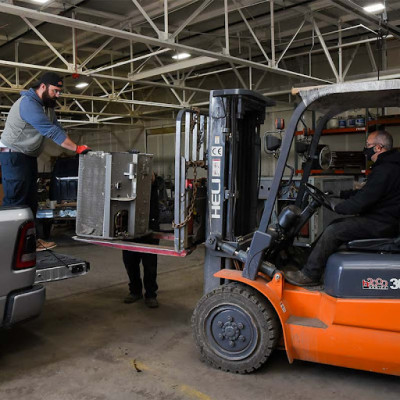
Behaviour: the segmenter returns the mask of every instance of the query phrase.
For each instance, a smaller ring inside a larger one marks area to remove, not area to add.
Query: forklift
[[[211,90],[209,113],[194,109],[179,111],[176,122],[173,232],[152,232],[152,237],[163,240],[160,245],[148,245],[125,239],[126,229],[109,229],[119,221],[111,204],[122,199],[109,194],[125,185],[130,191],[129,200],[136,200],[136,181],[142,177],[131,161],[120,164],[120,173],[104,182],[109,193],[104,206],[103,230],[108,235],[77,235],[76,240],[116,249],[179,257],[188,256],[199,243],[205,242],[204,293],[193,312],[192,325],[195,340],[202,359],[218,369],[236,373],[250,373],[265,364],[273,350],[279,347],[285,350],[289,361],[302,360],[400,376],[400,238],[357,240],[346,244],[328,259],[323,282],[320,286],[305,288],[292,285],[285,281],[284,271],[293,263],[302,267],[310,249],[296,244],[302,230],[323,206],[329,210],[331,202],[327,194],[309,183],[312,167],[318,156],[318,144],[325,125],[333,117],[350,109],[400,107],[400,80],[346,83],[299,91],[301,101],[294,111],[281,142],[275,137],[267,137],[266,146],[269,151],[279,152],[275,173],[264,204],[260,207],[259,195],[261,176],[261,140],[260,129],[265,119],[266,109],[275,105],[274,101],[247,89]],[[306,111],[317,111],[322,114],[304,153],[305,160],[295,202],[275,213],[277,200],[287,181],[284,176],[285,170],[294,171],[288,162],[298,125]],[[101,168],[89,170],[97,174]],[[126,222],[135,217],[126,215]]]
[[[400,107],[400,80],[381,81],[337,84],[330,86],[300,90],[301,101],[294,111],[282,140],[274,177],[261,214],[258,205],[261,148],[260,125],[265,121],[265,109],[274,105],[272,100],[247,90],[224,90],[211,92],[207,141],[208,150],[206,234],[205,238],[204,293],[193,312],[192,325],[195,340],[202,359],[218,369],[236,373],[250,373],[265,364],[273,350],[279,347],[286,351],[288,361],[301,360],[400,376],[400,238],[356,240],[346,244],[328,260],[322,285],[306,288],[292,285],[285,281],[284,270],[294,260],[300,266],[307,257],[309,249],[295,246],[296,237],[320,207],[331,208],[331,202],[327,194],[308,183],[323,129],[331,118],[343,112],[357,108]],[[295,204],[283,208],[275,220],[273,216],[298,124],[306,111],[317,111],[322,114],[308,147],[300,185]],[[272,150],[280,146],[271,140],[269,144]]]

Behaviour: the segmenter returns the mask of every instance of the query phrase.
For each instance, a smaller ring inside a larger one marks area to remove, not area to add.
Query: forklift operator
[[[374,165],[365,185],[359,190],[354,191],[348,199],[336,205],[333,210],[339,214],[354,216],[337,219],[330,224],[316,241],[308,259],[302,270],[286,272],[285,277],[289,283],[300,286],[311,286],[319,284],[328,259],[342,244],[353,240],[392,237],[398,235],[400,216],[400,153],[393,149],[393,138],[387,131],[377,130],[368,136],[364,150],[367,159],[372,161]]]

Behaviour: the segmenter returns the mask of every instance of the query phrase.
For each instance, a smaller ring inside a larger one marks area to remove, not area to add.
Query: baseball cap
[[[61,88],[63,85],[63,79],[57,74],[53,72],[45,72],[36,83],[35,86],[39,86],[42,82],[43,83],[47,85],[51,85],[56,86]]]

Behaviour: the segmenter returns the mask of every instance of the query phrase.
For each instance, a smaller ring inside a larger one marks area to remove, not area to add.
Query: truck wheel
[[[196,343],[203,360],[215,367],[229,372],[244,373],[252,372],[264,364],[275,347],[280,335],[280,324],[274,309],[262,295],[252,288],[240,283],[234,282],[222,286],[207,294],[198,302],[192,317],[192,327]]]

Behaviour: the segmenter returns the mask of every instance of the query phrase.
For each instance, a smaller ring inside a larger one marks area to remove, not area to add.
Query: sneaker
[[[124,303],[129,304],[136,302],[144,297],[142,295],[138,295],[132,294],[131,293],[124,299]]]
[[[56,247],[58,245],[54,242],[47,242],[41,239],[37,239],[36,244],[36,251],[38,252],[48,250]]]
[[[150,298],[145,298],[145,305],[150,308],[158,308],[159,306],[157,299],[154,297]]]

